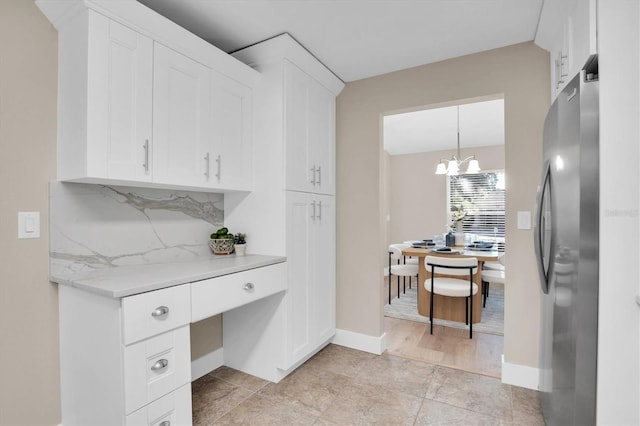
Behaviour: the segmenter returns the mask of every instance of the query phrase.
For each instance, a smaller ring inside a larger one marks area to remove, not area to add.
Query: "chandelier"
[[[459,114],[459,104],[457,107],[457,155],[452,155],[446,166],[445,163],[446,159],[440,159],[437,165],[435,174],[446,174],[450,176],[458,175],[461,165],[468,162],[466,173],[471,174],[478,173],[480,170],[479,163],[475,155],[466,158],[461,161],[460,148]]]

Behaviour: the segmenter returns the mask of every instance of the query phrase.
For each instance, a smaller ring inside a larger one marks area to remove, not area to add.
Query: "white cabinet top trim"
[[[36,0],[37,5],[59,31],[71,18],[84,9],[90,9],[124,25],[158,42],[230,77],[249,85],[255,85],[261,78],[260,73],[216,47],[137,1],[130,0]]]
[[[287,33],[280,35],[259,43],[253,45],[233,53],[234,57],[251,66],[264,65],[288,59],[312,77],[330,91],[336,96],[341,92],[345,85],[332,71],[320,62],[308,51]]]

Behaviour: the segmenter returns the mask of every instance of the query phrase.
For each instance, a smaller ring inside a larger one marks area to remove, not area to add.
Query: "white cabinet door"
[[[170,185],[198,186],[203,187],[210,186],[208,180],[213,160],[210,153],[212,144],[211,121],[211,69],[156,42],[154,56],[154,78],[153,127],[154,139],[151,152],[153,162],[155,182]]]
[[[246,190],[251,190],[252,99],[252,92],[250,88],[214,71],[212,80],[213,128],[212,140],[213,145],[208,153],[210,158],[210,169],[207,177],[212,186],[220,186],[227,189]]]
[[[311,164],[312,180],[311,178],[312,192],[326,194],[334,194],[334,175],[335,117],[335,96],[313,79],[309,78],[310,83],[308,92],[309,96],[308,131],[308,147]]]
[[[126,27],[101,16],[96,16],[96,25],[91,33],[96,37],[96,46],[101,54],[90,54],[91,61],[90,66],[89,101],[95,102],[95,115],[89,119],[88,126],[90,134],[88,141],[94,149],[89,151],[88,160],[88,170],[92,170],[96,163],[101,164],[105,162],[107,167],[106,176],[115,179],[129,179],[139,181],[150,181],[152,176],[147,159],[147,146],[150,141],[152,128],[152,69],[153,45],[150,39]]]
[[[330,194],[334,193],[333,181],[335,96],[311,77],[290,62],[284,60],[285,102],[286,189],[292,190]]]
[[[311,328],[314,338],[315,345],[321,344],[330,338],[335,334],[335,214],[334,196],[328,196],[311,194],[312,212],[315,211],[315,218],[311,224],[312,229],[311,236],[311,261],[310,280],[312,289],[311,320]]]
[[[553,8],[552,13],[546,14],[547,19],[554,19],[562,24],[544,27],[553,28],[554,33],[547,36],[553,43],[549,46],[551,66],[552,100],[558,95],[572,78],[582,70],[590,56],[597,53],[596,26],[596,0],[574,0],[570,2],[549,3],[548,7]]]
[[[310,309],[313,302],[310,275],[312,256],[310,249],[312,233],[312,215],[309,194],[294,192],[287,192],[287,267],[288,292],[287,296],[289,305],[288,331],[286,352],[288,360],[287,367],[303,357],[310,351],[312,343]]]
[[[335,333],[335,237],[334,233],[335,213],[333,197],[315,194],[287,191],[287,247],[289,315],[288,323],[287,367],[292,365],[317,349]]]

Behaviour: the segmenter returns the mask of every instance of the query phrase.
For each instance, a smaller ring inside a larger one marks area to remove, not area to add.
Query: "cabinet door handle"
[[[321,186],[321,166],[318,166],[317,169],[318,174],[317,185],[320,186]]]
[[[311,217],[315,222],[316,216],[316,204],[315,200],[311,203],[312,205],[312,213]]]
[[[205,157],[204,156],[205,164],[205,170],[204,174],[207,180],[209,180],[210,174],[210,154],[208,151]]]
[[[168,361],[167,359],[161,359],[159,360],[151,366],[151,370],[155,372],[156,372],[163,369],[167,367],[169,362]]]
[[[169,420],[165,420],[158,424],[158,426],[171,426],[171,422]]]
[[[320,222],[322,219],[322,202],[320,201],[318,201],[318,213],[317,218]]]
[[[314,166],[309,170],[312,172],[312,176],[313,176],[310,182],[311,182],[314,187],[316,184],[316,167]]]
[[[169,308],[166,306],[160,306],[153,310],[151,314],[154,318],[160,319],[166,316],[169,312]]]
[[[215,175],[218,181],[220,180],[221,176],[221,157],[219,154],[216,159],[217,167],[217,172]]]
[[[248,292],[252,292],[255,288],[254,284],[250,282],[247,282],[243,287],[244,290]]]
[[[144,161],[143,166],[145,170],[145,172],[148,172],[149,170],[149,141],[147,138],[144,143],[143,146],[145,152],[144,157]]]

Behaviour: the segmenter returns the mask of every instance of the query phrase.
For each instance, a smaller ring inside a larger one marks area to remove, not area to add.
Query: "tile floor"
[[[387,354],[379,356],[335,345],[329,345],[278,384],[271,383],[223,366],[192,383],[194,425],[252,424],[257,425],[428,425],[436,424],[459,425],[544,425],[537,392],[501,383],[499,379]]]

